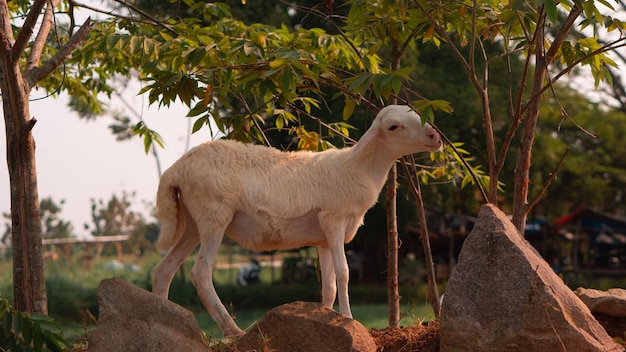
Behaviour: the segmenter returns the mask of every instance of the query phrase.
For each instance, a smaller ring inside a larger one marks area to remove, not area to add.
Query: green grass
[[[354,305],[351,307],[354,319],[358,321],[365,326],[368,330],[373,328],[378,329],[382,329],[388,326],[388,308],[386,304],[369,304],[367,305]],[[411,326],[419,324],[424,321],[431,320],[434,316],[432,309],[427,303],[423,305],[409,306],[401,306],[401,326]],[[270,310],[253,309],[234,313],[235,321],[239,327],[245,330],[256,322],[262,319],[265,314]],[[194,313],[200,327],[208,336],[221,337],[221,332],[213,320],[206,311],[198,311]]]

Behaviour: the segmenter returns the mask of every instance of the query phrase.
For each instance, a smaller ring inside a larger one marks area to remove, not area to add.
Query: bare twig
[[[549,174],[550,176],[548,180],[544,184],[540,191],[526,207],[526,216],[530,211],[543,197],[547,191],[547,190],[554,180],[556,179],[557,173],[568,154],[569,154],[570,148],[567,148],[552,172]]]
[[[235,99],[239,100],[246,110],[246,111],[251,118],[256,128],[258,129],[261,134],[263,139],[262,143],[271,148],[271,144],[269,140],[265,134],[263,130],[254,117],[255,112],[251,110],[249,105],[245,99],[241,94],[237,94]],[[269,102],[265,102],[262,106],[266,106]]]
[[[323,121],[319,118],[310,114],[298,107],[294,104],[289,104],[289,106],[295,110],[297,110],[299,114],[301,114],[315,121],[320,125],[323,126],[334,133],[335,133],[343,138],[348,141],[354,143],[358,142],[357,141],[349,136],[344,134],[340,131],[332,127],[328,124]]]
[[[401,160],[401,164],[410,188],[417,205],[418,214],[420,225],[420,236],[425,256],[425,262],[430,302],[436,317],[440,318],[441,306],[436,282],[436,278],[429,237],[429,233],[426,220],[424,205],[421,193],[420,184],[417,175],[417,168],[413,157],[411,154],[410,159],[413,172],[411,173],[408,168],[406,159],[403,157]]]
[[[144,23],[161,27],[176,35],[181,35],[172,28],[172,27],[158,20],[151,16],[147,16],[148,20],[144,20],[138,19],[132,16],[127,16],[110,11],[106,11],[86,4],[71,0],[74,7],[79,7],[98,13],[117,18],[129,20],[140,23]]]
[[[448,144],[459,158],[463,164],[470,174],[472,178],[478,187],[484,202],[486,203],[490,201],[489,200],[485,191],[479,181],[478,177],[469,164],[458,150],[453,144],[447,136],[434,124],[429,122],[429,123],[440,135],[444,142]]]

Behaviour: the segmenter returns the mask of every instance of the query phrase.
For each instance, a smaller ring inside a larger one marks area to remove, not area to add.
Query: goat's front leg
[[[339,307],[339,312],[351,318],[352,316],[349,301],[348,289],[349,277],[349,269],[345,253],[343,241],[338,241],[331,246],[330,249],[334,266],[337,285],[337,295]]]
[[[337,288],[336,283],[336,279],[334,266],[331,252],[329,246],[318,246],[317,248],[320,268],[322,287],[322,303],[327,307],[332,309],[335,301]]]

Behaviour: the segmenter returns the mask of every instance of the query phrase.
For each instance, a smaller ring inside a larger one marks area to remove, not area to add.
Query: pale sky
[[[107,126],[114,121],[107,116],[94,121],[83,120],[67,107],[67,95],[56,99],[52,98],[30,102],[30,115],[38,119],[33,131],[36,144],[36,155],[39,198],[52,197],[56,203],[65,200],[60,217],[72,223],[78,237],[84,236],[83,224],[90,221],[90,199],[108,201],[113,194],[121,196],[123,191],[136,192],[134,209],[148,215],[144,200],[153,204],[159,179],[153,154],[145,154],[142,142],[138,137],[128,141],[117,142]],[[146,125],[160,133],[166,143],[165,148],[158,151],[163,171],[184,153],[188,126],[186,116],[187,110],[182,104],[160,109],[156,106],[148,107],[147,98],[135,96],[129,92],[126,98],[136,111],[142,112]],[[4,161],[0,169],[0,213],[10,212],[10,194],[8,173],[6,161],[6,140],[4,119],[2,119],[0,153]],[[190,143],[192,147],[210,139],[209,128],[204,128],[193,135]],[[111,104],[121,109],[125,106],[114,100]],[[1,228],[7,221],[0,221]],[[129,112],[128,117],[135,118]]]

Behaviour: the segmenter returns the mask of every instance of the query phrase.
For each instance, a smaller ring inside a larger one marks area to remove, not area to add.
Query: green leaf
[[[11,335],[11,330],[13,314],[12,315],[10,311],[2,315],[2,325],[1,323],[3,340],[7,340]]]
[[[158,34],[166,41],[172,41],[174,39],[173,36],[170,35],[169,32],[165,31],[163,31]]]
[[[290,92],[295,91],[296,82],[295,81],[294,77],[291,73],[290,75],[290,70],[285,70],[282,75],[281,78],[281,89],[285,92]]]
[[[22,324],[23,316],[19,312],[13,315],[13,321],[12,328],[14,333],[18,335],[21,333]]]
[[[51,350],[55,352],[62,352],[66,349],[70,347],[70,346],[61,334],[56,334],[51,332],[47,330],[43,330],[43,339],[47,347]]]
[[[557,3],[553,0],[544,0],[544,8],[547,16],[550,21],[554,24],[556,24],[557,20],[558,13],[557,8],[556,9]]]
[[[190,117],[194,117],[199,115],[207,111],[207,105],[206,107],[205,102],[204,100],[199,102],[188,112],[189,113],[185,116]]]
[[[194,133],[201,129],[202,126],[206,124],[208,124],[208,115],[206,115],[199,118],[194,122],[191,133],[193,134]]]
[[[49,331],[56,334],[63,333],[60,327],[52,317],[48,316],[38,313],[31,313],[30,315],[33,320],[38,324],[41,329]]]
[[[36,351],[41,351],[43,348],[43,342],[44,344],[43,337],[43,333],[42,331],[38,329],[34,329],[33,334],[33,345]]]
[[[8,300],[4,299],[0,299],[0,318],[6,313],[9,311],[10,307]]]
[[[277,117],[275,121],[276,128],[280,130],[283,129],[284,125],[284,118],[281,116],[277,116]]]
[[[285,65],[289,62],[289,60],[281,58],[277,59],[276,59],[270,62],[269,65],[272,68],[279,68]]]
[[[350,81],[349,89],[359,92],[361,92],[365,90],[370,85],[371,75],[367,73],[365,73],[358,76],[357,76]]]
[[[342,115],[344,121],[348,120],[351,116],[355,108],[356,104],[352,99],[346,99],[343,110]]]
[[[24,343],[30,345],[31,342],[33,337],[33,322],[31,319],[25,318],[22,322],[21,332]]]
[[[400,91],[402,83],[402,78],[401,78],[397,76],[393,76],[392,83],[392,87],[395,94],[398,94]]]

